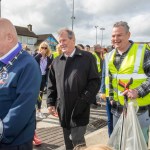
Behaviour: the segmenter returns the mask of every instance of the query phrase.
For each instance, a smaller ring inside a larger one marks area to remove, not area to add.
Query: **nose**
[[[112,43],[118,42],[116,41],[118,40],[117,36],[113,36],[115,37],[112,37]]]
[[[63,41],[60,41],[59,45],[60,44],[61,47],[64,43]]]
[[[113,36],[112,40],[115,41],[117,38],[117,36]]]

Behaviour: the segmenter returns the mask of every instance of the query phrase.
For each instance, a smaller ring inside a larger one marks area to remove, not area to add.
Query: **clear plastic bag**
[[[115,150],[148,150],[143,134],[137,117],[136,113],[138,109],[138,107],[136,102],[135,100],[128,103],[127,113],[126,116],[122,113],[116,125],[110,138],[107,144]]]

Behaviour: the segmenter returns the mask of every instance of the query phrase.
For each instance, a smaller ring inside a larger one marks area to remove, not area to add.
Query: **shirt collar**
[[[22,47],[20,43],[17,43],[9,52],[4,55],[5,56],[0,57],[0,61],[5,64],[9,64],[7,63],[12,60],[22,49]]]
[[[76,47],[75,47],[74,51],[73,51],[69,57],[70,57],[72,57],[76,55],[81,56],[82,56],[82,51],[80,50]],[[63,54],[65,53],[62,53],[59,58],[62,59],[67,58],[69,56],[65,55]]]
[[[69,55],[71,56],[69,56],[65,54],[63,55],[66,57],[73,57],[74,54],[76,50],[75,48],[72,53]]]

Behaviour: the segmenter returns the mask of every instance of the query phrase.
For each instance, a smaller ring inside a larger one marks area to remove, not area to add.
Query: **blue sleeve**
[[[16,74],[15,79],[17,76],[17,82],[15,94],[16,97],[11,106],[7,114],[3,119],[2,121],[3,123],[4,131],[2,137],[2,143],[10,143],[21,133],[31,120],[31,116],[32,117],[35,110],[35,106],[39,92],[40,88],[41,78],[40,70],[37,63],[36,63],[34,59],[33,63],[30,59],[25,59],[25,60],[30,62],[25,65],[23,65],[25,67],[20,68]],[[20,63],[16,65],[22,65],[21,63]]]
[[[105,67],[106,69],[105,64],[106,66],[105,61],[103,61],[103,66],[102,73],[102,77],[100,91],[101,93],[105,93]]]

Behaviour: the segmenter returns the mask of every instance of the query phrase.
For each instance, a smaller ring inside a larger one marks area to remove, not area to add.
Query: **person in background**
[[[104,57],[107,52],[108,54],[108,49],[106,48],[102,48],[101,51],[102,51],[101,56],[102,60],[105,60],[104,59]],[[104,61],[103,61],[103,62],[104,62]]]
[[[95,144],[97,145],[93,145],[86,147],[82,145],[78,145],[72,150],[111,150],[113,149],[109,147],[109,146],[101,144]]]
[[[38,53],[38,49],[35,49],[33,56],[34,58]]]
[[[55,115],[57,112],[58,114],[61,126],[63,128],[63,132],[65,145],[67,150],[72,150],[76,145],[81,144],[87,145],[86,144],[84,136],[86,129],[87,125],[89,122],[90,108],[90,104],[93,103],[93,97],[95,97],[99,89],[99,83],[100,81],[98,73],[95,59],[91,53],[81,50],[75,46],[75,35],[73,31],[68,29],[61,29],[58,33],[58,41],[63,53],[60,56],[53,60],[50,70],[49,74],[49,78],[47,96],[48,96],[47,100],[47,104],[49,113]]]
[[[29,53],[31,55],[32,55],[32,51],[31,50],[27,45],[23,45],[23,49]]]
[[[103,59],[104,59],[103,54],[103,53],[102,49],[100,45],[101,44],[98,44],[94,45],[94,50],[93,54],[96,60],[97,64],[98,72],[101,79],[102,73]]]
[[[132,100],[136,100],[138,104],[139,108],[137,115],[142,130],[145,138],[145,140],[148,144],[148,133],[150,122],[150,67],[150,50],[148,50],[145,44],[137,44],[129,40],[130,36],[129,26],[128,26],[127,22],[119,21],[114,24],[112,31],[112,43],[115,48],[114,50],[107,54],[105,58],[106,62],[106,67],[107,67],[105,76],[106,82],[106,92],[108,95],[110,99],[111,105],[112,103],[113,122],[113,126],[115,126],[119,118],[119,117],[123,110],[124,100],[124,95],[128,96],[129,101]],[[127,83],[132,77],[134,82],[130,85],[129,90],[125,90],[125,92],[123,87],[119,86],[119,80],[127,84]]]
[[[40,70],[37,63],[32,56],[30,56],[27,52],[23,50],[21,45],[18,41],[16,30],[12,23],[8,19],[0,18],[0,76],[0,150],[32,150],[32,142],[34,134],[35,124],[35,106],[39,92],[40,88],[41,79]]]
[[[86,45],[85,48],[86,51],[90,52],[90,45]]]
[[[96,145],[92,145],[84,149],[87,150],[113,150],[113,149],[106,145],[98,144]]]
[[[51,50],[47,42],[43,41],[45,42],[42,42],[39,46],[38,53],[35,57],[35,59],[38,63],[40,67],[42,78],[42,80],[40,88],[40,96],[39,94],[40,98],[37,101],[37,111],[36,115],[37,119],[43,119],[47,117],[41,112],[42,99],[44,90],[44,88],[45,88],[48,77],[48,72],[53,59],[50,59],[50,55],[52,54]]]
[[[106,67],[105,60],[103,63],[102,76],[101,84],[100,89],[100,99],[104,100],[105,102],[106,100],[106,109],[108,121],[107,119],[108,131],[108,133],[109,137],[110,137],[113,131],[113,115],[111,111],[111,105],[109,99],[109,98],[108,94],[106,98],[106,93],[105,78]]]
[[[54,59],[62,54],[62,50],[59,44],[56,46],[56,52],[55,52],[52,54]]]
[[[103,54],[102,49],[100,45],[101,44],[97,44],[95,45],[94,46],[94,50],[93,55],[95,58],[95,59],[97,66],[100,79],[100,82],[102,77],[102,73],[103,59]],[[98,92],[96,98],[95,96],[95,100],[94,103],[90,106],[93,108],[97,108],[97,105],[99,105],[100,97],[99,98],[99,94]],[[100,83],[99,87],[101,85],[101,81]],[[98,100],[98,104],[97,102]]]
[[[41,83],[39,96],[37,100],[37,106],[36,119],[37,121],[43,119],[47,118],[46,117],[41,111],[42,101],[44,90],[44,89],[46,86],[48,75],[48,71],[52,61],[52,59],[50,59],[51,51],[49,46],[47,42],[43,41],[45,42],[42,42],[39,46],[39,48],[36,55],[35,54],[35,59],[38,63],[41,71],[42,81]],[[35,132],[33,140],[33,145],[38,146],[42,144],[42,141],[38,136],[36,132],[36,130],[35,131]],[[35,128],[36,129],[36,125]]]
[[[77,44],[77,47],[81,50],[85,50],[84,46],[82,45],[84,44]]]

